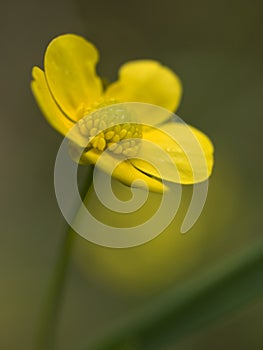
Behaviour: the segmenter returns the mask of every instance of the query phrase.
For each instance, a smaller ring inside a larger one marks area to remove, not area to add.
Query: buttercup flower
[[[155,164],[159,162],[163,168],[164,159],[158,159],[158,154],[149,154],[149,150],[143,146],[138,148],[134,139],[140,139],[152,142],[169,154],[178,170],[179,174],[175,175],[168,164],[162,177],[163,180],[185,184],[191,184],[205,180],[211,174],[213,163],[213,147],[208,137],[195,128],[186,126],[169,119],[170,113],[164,113],[166,119],[150,120],[153,125],[159,125],[155,128],[143,125],[144,121],[137,123],[126,122],[116,111],[113,107],[114,123],[119,120],[118,125],[112,126],[112,116],[109,108],[105,108],[105,113],[99,113],[100,109],[106,106],[115,106],[120,103],[133,102],[145,103],[160,106],[171,112],[176,110],[181,99],[182,89],[179,78],[168,68],[153,60],[141,60],[131,61],[125,64],[120,68],[118,80],[110,85],[104,90],[101,79],[97,76],[95,68],[98,61],[98,51],[91,43],[79,36],[71,34],[67,34],[58,37],[51,41],[46,51],[44,61],[44,71],[37,67],[33,67],[33,80],[31,84],[32,90],[38,104],[48,122],[63,135],[67,134],[77,122],[79,129],[79,136],[85,136],[89,142],[81,159],[82,163],[95,164],[104,150],[108,150],[107,155],[107,162],[123,156],[123,160],[115,169],[112,175],[123,183],[130,185],[137,179],[144,180],[152,191],[162,192],[163,188],[159,173],[149,162],[142,160],[155,158]],[[196,152],[195,145],[187,140],[186,128],[191,131],[200,144],[202,152]],[[186,139],[187,153],[169,134],[180,135],[180,139]],[[71,136],[71,145],[76,146],[80,144],[78,136]],[[195,157],[194,172],[188,156]],[[198,161],[202,154],[205,161]],[[107,163],[103,168],[107,172]]]

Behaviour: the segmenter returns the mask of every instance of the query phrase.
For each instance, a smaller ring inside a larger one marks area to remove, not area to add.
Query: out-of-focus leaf
[[[263,295],[263,281],[262,277],[263,269],[263,239],[261,241],[230,257],[219,264],[208,268],[205,273],[186,283],[175,288],[153,302],[131,315],[126,319],[119,320],[118,324],[114,324],[106,335],[101,338],[90,347],[83,347],[83,349],[101,350],[122,349],[159,349],[172,342],[174,345],[199,327],[212,322],[233,311],[252,300]]]

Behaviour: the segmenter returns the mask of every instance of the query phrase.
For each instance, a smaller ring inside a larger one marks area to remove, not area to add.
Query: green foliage
[[[186,336],[199,328],[204,326],[223,317],[224,315],[241,307],[253,299],[263,295],[263,282],[262,278],[263,264],[263,240],[253,245],[223,261],[221,264],[211,267],[203,274],[183,285],[178,286],[150,304],[141,309],[135,314],[124,320],[121,320],[121,324],[111,331],[90,348],[91,350],[132,349],[160,349],[171,342],[175,345]],[[136,344],[135,348],[132,344]]]

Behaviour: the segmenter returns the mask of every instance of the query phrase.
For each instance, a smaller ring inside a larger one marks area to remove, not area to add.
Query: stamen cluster
[[[80,133],[87,138],[88,144],[87,148],[93,148],[103,152],[106,148],[107,149],[117,155],[134,156],[138,153],[139,141],[142,137],[142,129],[141,125],[130,121],[135,118],[131,118],[131,113],[121,106],[115,104],[110,107],[100,109],[90,113],[78,121],[78,125]]]

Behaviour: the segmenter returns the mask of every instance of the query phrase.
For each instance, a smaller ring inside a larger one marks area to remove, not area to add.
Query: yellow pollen
[[[84,108],[83,106],[79,109],[78,118],[82,112],[82,117],[78,122],[79,131],[83,136],[87,138],[87,149],[93,148],[103,152],[106,148],[107,149],[117,155],[134,156],[136,155],[140,146],[140,143],[138,139],[142,139],[142,128],[140,124],[137,124],[130,112],[125,107],[117,104],[117,101],[111,99],[107,101],[98,102],[93,106],[89,108]]]

